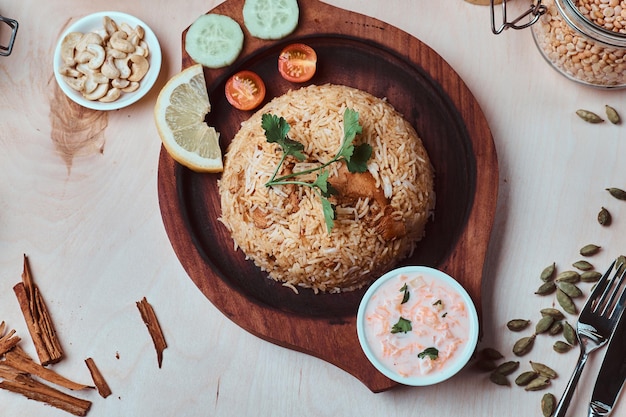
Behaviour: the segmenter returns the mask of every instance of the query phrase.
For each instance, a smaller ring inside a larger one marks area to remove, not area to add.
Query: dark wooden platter
[[[316,0],[300,0],[300,21],[297,30],[287,38],[277,41],[264,41],[251,37],[244,27],[242,15],[243,0],[228,0],[209,12],[229,15],[240,23],[245,35],[244,49],[235,63],[227,68],[205,71],[212,109],[206,120],[221,133],[221,145],[224,152],[242,122],[253,113],[234,110],[224,98],[224,85],[227,77],[242,69],[254,70],[265,80],[268,100],[300,86],[283,80],[276,69],[277,57],[283,47],[295,41],[306,42],[318,53],[318,71],[310,83],[331,83],[349,85],[385,98],[413,124],[426,146],[435,169],[437,202],[435,218],[427,227],[426,236],[418,245],[412,257],[402,261],[400,265],[418,264],[436,267],[456,278],[468,291],[480,312],[483,267],[495,212],[498,184],[498,162],[490,130],[477,101],[455,71],[432,49],[407,33],[379,20],[331,6]],[[158,183],[159,200],[164,225],[174,250],[193,282],[220,311],[244,329],[270,342],[315,356],[335,365],[356,377],[374,392],[384,391],[397,385],[376,370],[368,361],[358,344],[355,321],[358,304],[365,290],[336,294],[315,294],[302,288],[299,295],[271,280],[239,251],[234,251],[231,236],[217,219],[221,213],[216,174],[197,174],[177,164],[162,149],[159,162]],[[182,68],[194,63],[184,51],[185,30],[182,35],[183,49]]]

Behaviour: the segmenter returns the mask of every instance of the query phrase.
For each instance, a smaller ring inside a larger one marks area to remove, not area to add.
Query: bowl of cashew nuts
[[[159,42],[152,30],[142,21],[135,17],[121,12],[107,11],[92,14],[84,17],[71,24],[60,37],[54,52],[54,74],[60,89],[75,103],[94,110],[116,110],[137,102],[152,88],[160,71],[162,57]]]

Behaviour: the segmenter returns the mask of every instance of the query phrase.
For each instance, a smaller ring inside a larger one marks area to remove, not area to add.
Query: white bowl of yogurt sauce
[[[379,371],[392,380],[409,386],[425,386],[442,382],[457,374],[470,360],[478,343],[479,325],[477,311],[469,294],[457,281],[442,271],[424,266],[406,266],[388,272],[375,281],[366,292],[359,306],[357,317],[357,333],[362,349],[369,360]]]

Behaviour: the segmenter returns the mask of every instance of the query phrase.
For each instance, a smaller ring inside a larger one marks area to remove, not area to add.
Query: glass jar
[[[537,4],[542,10],[532,14],[534,19],[531,29],[536,45],[548,63],[559,72],[569,79],[585,85],[603,88],[626,88],[626,0],[538,0]]]

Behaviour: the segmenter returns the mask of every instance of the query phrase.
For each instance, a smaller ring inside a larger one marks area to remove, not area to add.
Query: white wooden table
[[[544,391],[528,393],[518,387],[504,388],[490,383],[485,375],[469,369],[448,382],[428,388],[401,388],[375,395],[352,376],[321,360],[267,343],[231,323],[196,288],[175,257],[162,224],[157,195],[157,168],[160,143],[151,113],[159,88],[180,69],[181,32],[199,15],[218,5],[218,1],[153,2],[148,0],[95,2],[23,0],[0,5],[0,13],[21,23],[12,56],[0,58],[0,319],[19,332],[25,351],[35,354],[11,287],[20,280],[23,253],[29,256],[35,278],[46,298],[67,357],[52,369],[83,382],[91,381],[83,360],[93,356],[114,392],[105,400],[93,392],[78,394],[94,402],[89,416],[416,416],[540,415],[539,401]],[[500,184],[495,225],[484,273],[483,296],[483,346],[495,347],[514,360],[509,348],[520,335],[506,331],[505,324],[510,318],[538,319],[539,309],[553,304],[554,299],[534,296],[542,268],[553,261],[563,270],[580,258],[578,249],[591,241],[604,249],[591,260],[602,271],[615,256],[626,252],[626,204],[609,197],[605,187],[626,187],[625,126],[586,124],[575,116],[575,109],[584,108],[601,113],[608,103],[626,115],[625,92],[590,89],[568,81],[547,65],[535,47],[529,30],[492,35],[488,8],[456,0],[437,1],[415,0],[328,0],[330,4],[373,16],[400,28],[428,44],[456,69],[482,106],[493,133],[500,166]],[[148,96],[131,107],[106,114],[94,128],[94,139],[78,150],[54,140],[50,114],[56,88],[52,70],[52,53],[58,36],[68,23],[88,13],[114,9],[135,15],[152,27],[161,43],[165,63],[156,86]],[[548,363],[560,372],[550,391],[560,397],[572,369],[578,352],[558,355],[550,348],[555,339],[539,338],[532,353],[520,359],[522,369],[532,360]],[[156,309],[168,343],[162,369],[157,368],[155,350],[134,304],[145,295]],[[3,416],[64,416],[69,414],[8,392],[0,391]],[[602,353],[590,360],[568,415],[584,416]],[[613,224],[607,228],[597,224],[596,215],[603,205],[613,213]],[[622,400],[613,415],[626,414],[626,406]],[[513,2],[511,14],[528,6]]]

